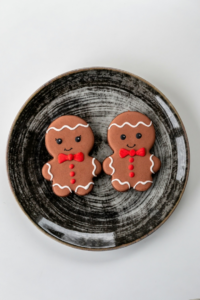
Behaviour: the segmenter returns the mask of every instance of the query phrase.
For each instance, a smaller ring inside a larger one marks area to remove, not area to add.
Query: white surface
[[[162,300],[176,300],[200,298],[200,188],[199,180],[200,160],[200,18],[200,0],[128,1],[96,0],[62,0],[18,1],[2,0],[0,14],[0,81],[1,161],[0,234],[1,238],[0,259],[0,299],[5,300],[15,299],[42,300],[66,299],[75,300],[122,300]],[[22,105],[35,90],[53,77],[70,70],[92,66],[104,66],[118,68],[137,74],[152,83],[166,95],[174,105],[182,118],[188,134],[191,150],[191,169],[189,181],[183,198],[174,213],[162,227],[149,237],[138,243],[120,250],[105,252],[90,252],[73,249],[59,243],[45,235],[32,224],[20,209],[11,192],[6,175],[5,160],[5,150],[10,126]]]

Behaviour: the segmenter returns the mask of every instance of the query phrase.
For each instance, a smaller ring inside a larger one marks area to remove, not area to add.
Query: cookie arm
[[[53,179],[53,176],[51,172],[50,173],[51,168],[51,164],[50,163],[46,163],[43,167],[42,170],[42,174],[45,179],[50,181],[51,180]]]
[[[95,171],[95,175],[99,175],[102,169],[101,164],[96,158],[94,161],[94,163],[96,167]]]
[[[103,168],[104,172],[108,175],[112,175],[113,173],[113,169],[115,168],[111,167],[113,160],[111,156],[109,157],[108,157],[104,160],[103,164]]]
[[[160,159],[155,156],[153,156],[152,159],[154,163],[154,165],[152,167],[153,172],[155,173],[160,169],[161,165]]]

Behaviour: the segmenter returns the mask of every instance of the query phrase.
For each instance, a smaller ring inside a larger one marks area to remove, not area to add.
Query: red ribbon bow
[[[132,156],[136,156],[134,155],[141,156],[145,156],[146,152],[145,153],[145,148],[141,148],[137,150],[137,151],[133,149],[131,150],[130,151],[123,148],[121,150],[120,148],[119,154],[121,158],[123,158],[129,155]]]
[[[82,162],[84,159],[84,154],[81,152],[80,152],[76,154],[69,154],[67,155],[62,153],[58,155],[58,162],[61,163],[66,161],[70,161],[74,160],[80,162]]]

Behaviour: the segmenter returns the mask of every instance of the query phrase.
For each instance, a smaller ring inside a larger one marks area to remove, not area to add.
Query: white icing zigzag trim
[[[52,129],[57,131],[61,131],[62,129],[67,128],[71,130],[75,130],[77,127],[82,126],[80,127],[85,127],[85,128],[89,127],[89,124],[85,125],[80,123],[78,124],[74,127],[71,127],[67,125],[62,126],[60,129],[54,127],[50,127],[46,132],[47,133]]]
[[[115,169],[112,165],[113,161],[113,159],[110,155],[109,159],[110,157],[111,161],[109,165],[109,166],[113,171],[111,175],[113,175],[115,173]]]
[[[48,166],[48,173],[51,177],[50,180],[54,179],[53,178],[53,175],[50,171],[51,167],[52,166],[48,163],[45,164]]]
[[[128,184],[128,185],[130,189],[130,185],[129,182],[125,181],[126,182],[122,182],[118,179],[114,179],[113,181],[112,179],[112,182],[117,181],[120,183],[118,184],[125,185],[123,184]]]
[[[95,160],[95,158],[92,159],[92,164],[94,167],[93,172],[92,170],[92,175],[96,177],[98,176],[95,174],[96,166],[94,162]]]
[[[153,181],[149,181],[141,182],[143,181],[138,181],[133,188],[134,190],[135,188],[138,184],[146,185],[145,184],[149,182],[152,183],[153,183]]]
[[[71,193],[72,193],[72,191],[69,186],[61,186],[57,183],[53,184],[53,186],[59,186],[60,189],[68,188]]]
[[[125,122],[121,125],[119,125],[115,123],[111,124],[108,129],[109,129],[113,126],[116,126],[120,128],[125,127],[123,126],[128,125],[132,127],[133,128],[134,128],[141,124],[147,127],[150,127],[152,124],[152,120],[148,126],[146,123],[145,123],[141,121],[140,121],[135,125],[133,125],[128,122]]]
[[[154,164],[154,160],[153,162],[152,157],[154,156],[153,153],[150,157],[150,160],[152,164],[150,168],[150,170],[154,175],[155,173],[153,170]]]
[[[93,182],[89,182],[88,185],[84,186],[78,185],[75,190],[76,193],[79,187],[80,189],[80,187],[86,190],[87,189],[88,189],[91,184],[95,185],[94,184]]]

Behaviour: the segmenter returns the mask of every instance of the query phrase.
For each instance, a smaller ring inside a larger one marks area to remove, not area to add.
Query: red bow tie
[[[66,161],[70,161],[74,160],[80,162],[82,162],[84,159],[84,154],[81,152],[80,152],[76,154],[71,154],[67,155],[62,153],[58,155],[58,162],[61,163]]]
[[[134,149],[130,150],[131,151],[122,148],[121,150],[120,148],[119,154],[121,158],[123,158],[129,155],[132,156],[136,156],[134,155],[141,156],[145,156],[146,152],[145,153],[145,148],[141,148],[136,151]]]

